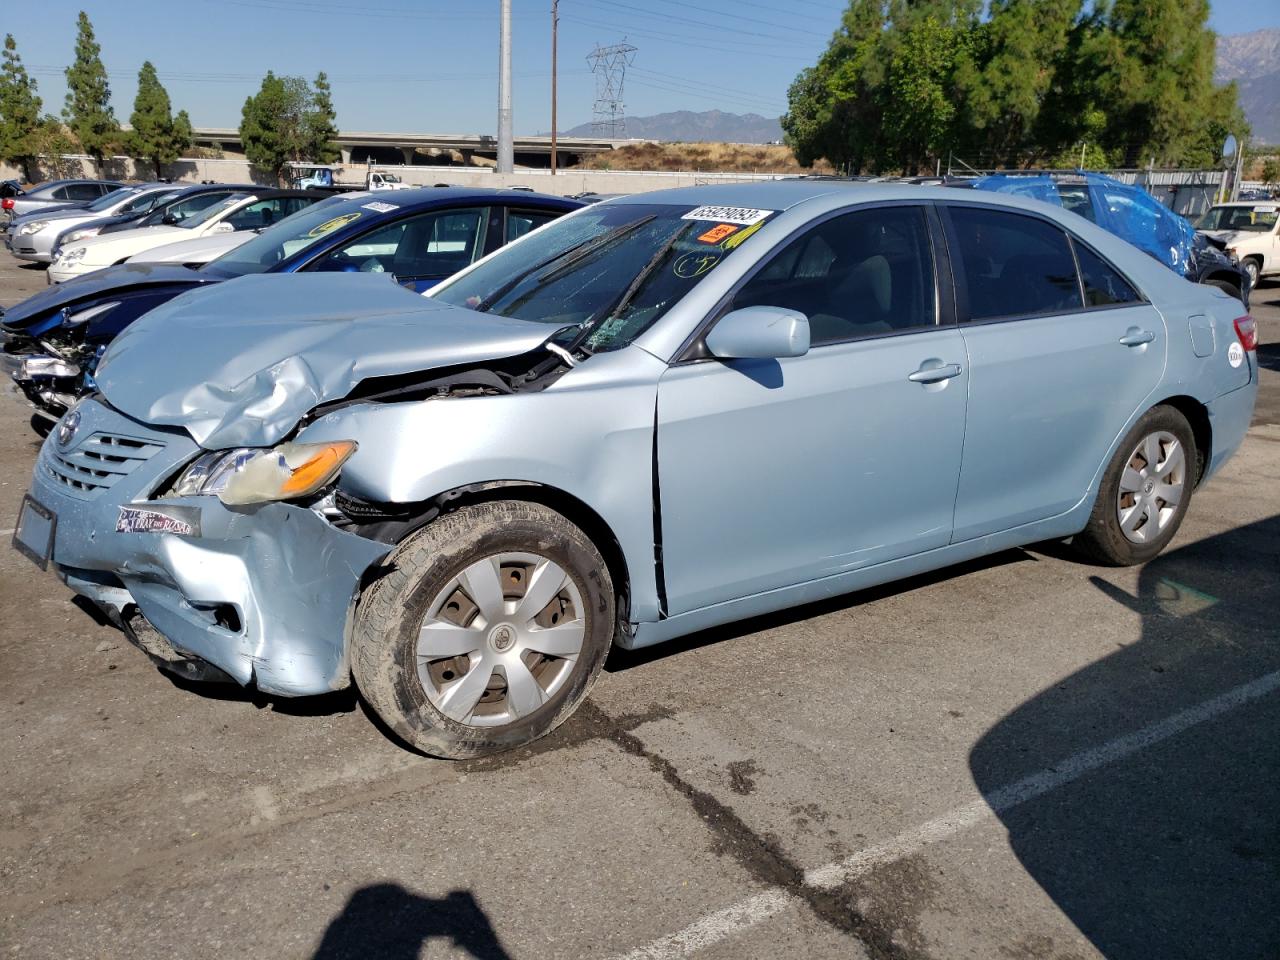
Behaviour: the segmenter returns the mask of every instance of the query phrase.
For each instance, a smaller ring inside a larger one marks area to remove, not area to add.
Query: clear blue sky
[[[178,110],[185,108],[198,126],[238,126],[241,106],[267,70],[310,77],[323,68],[331,78],[340,127],[350,130],[492,133],[496,126],[498,0],[79,0],[49,0],[0,26],[14,33],[20,54],[38,83],[47,112],[59,112],[65,92],[62,71],[72,58],[77,11],[85,9],[93,22],[110,77],[117,117],[126,123],[132,108],[137,70],[146,58],[154,63]],[[838,22],[844,0],[560,0],[560,129],[589,121],[596,87],[585,58],[593,47],[627,40],[638,48],[626,79],[625,106],[632,116],[682,109],[777,115],[785,109],[786,88],[799,70],[815,61]],[[549,131],[550,0],[512,0],[515,132],[524,134]],[[1211,25],[1223,35],[1280,26],[1280,3],[1275,0],[1212,0]],[[18,0],[3,0],[12,14]]]

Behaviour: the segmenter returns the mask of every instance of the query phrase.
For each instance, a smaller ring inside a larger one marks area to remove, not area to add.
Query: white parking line
[[[805,885],[829,891],[884,864],[894,862],[1076,780],[1094,770],[1124,758],[1280,689],[1280,671],[1276,671],[1100,746],[1073,755],[1062,762],[952,810],[898,836],[854,854],[843,860],[805,872]],[[706,915],[687,927],[625,954],[620,960],[676,960],[734,936],[777,915],[801,899],[780,888],[772,888],[718,911]]]

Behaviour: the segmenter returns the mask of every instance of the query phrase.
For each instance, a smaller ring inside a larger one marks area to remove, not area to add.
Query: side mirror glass
[[[810,332],[807,317],[801,312],[780,307],[762,305],[747,307],[732,311],[721,318],[705,338],[706,345],[713,356],[726,359],[777,359],[802,356],[808,352],[810,344]]]
[[[175,225],[179,223],[179,219],[175,214],[170,212],[163,215],[161,222],[165,225]]]

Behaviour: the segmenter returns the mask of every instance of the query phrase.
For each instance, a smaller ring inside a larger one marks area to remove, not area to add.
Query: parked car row
[[[13,542],[111,618],[160,666],[193,679],[233,681],[275,696],[307,696],[356,684],[374,711],[410,746],[438,756],[473,757],[522,745],[553,730],[583,701],[612,647],[641,648],[710,627],[912,575],[1019,545],[1063,537],[1102,564],[1135,564],[1154,558],[1173,538],[1195,493],[1242,443],[1257,393],[1256,327],[1238,300],[1219,287],[1193,284],[1089,217],[1023,196],[906,184],[784,181],[669,190],[589,204],[517,191],[423,190],[330,199],[280,221],[199,269],[126,263],[65,282],[10,310],[2,319],[33,404],[62,415],[41,448]]]

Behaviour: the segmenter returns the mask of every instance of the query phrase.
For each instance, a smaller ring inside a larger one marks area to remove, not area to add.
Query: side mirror
[[[223,221],[211,227],[210,233],[217,234],[235,232],[235,226],[231,223]]]
[[[803,356],[809,351],[810,333],[807,317],[801,312],[779,307],[762,305],[737,309],[723,316],[706,336],[705,343],[712,355],[726,359],[775,359]]]
[[[179,223],[178,217],[172,213],[165,213],[162,218],[162,224],[167,225],[175,225]]]

